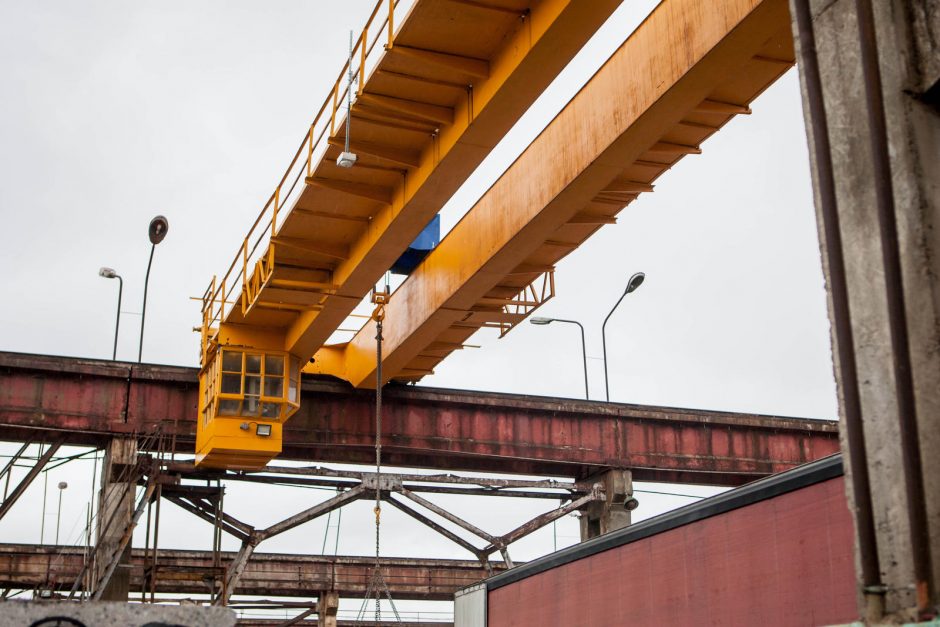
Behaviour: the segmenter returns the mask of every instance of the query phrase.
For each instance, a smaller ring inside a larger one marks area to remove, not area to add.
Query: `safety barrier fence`
[[[229,267],[220,279],[214,275],[202,296],[202,359],[205,366],[211,330],[224,320],[233,306],[240,306],[245,313],[252,303],[251,294],[256,295],[273,270],[275,244],[271,242],[283,220],[285,207],[290,208],[305,188],[300,178],[313,176],[314,168],[330,145],[330,141],[344,122],[343,106],[354,97],[348,90],[357,85],[355,95],[360,95],[368,75],[375,67],[386,50],[392,47],[396,32],[396,16],[406,15],[417,0],[378,0],[358,37],[353,43],[350,53],[330,91],[319,109],[285,172],[249,229]],[[352,62],[352,78],[350,82],[350,66]]]

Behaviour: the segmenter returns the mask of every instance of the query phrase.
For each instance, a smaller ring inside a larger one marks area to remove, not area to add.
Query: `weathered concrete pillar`
[[[630,470],[614,469],[589,477],[584,483],[590,484],[601,483],[606,498],[604,502],[593,502],[581,511],[580,523],[581,527],[581,540],[584,541],[629,525],[631,521],[631,511],[636,508],[637,502],[633,496],[632,474]]]
[[[95,581],[99,580],[107,568],[109,558],[120,544],[121,539],[133,517],[135,506],[136,475],[134,471],[137,461],[136,438],[115,438],[108,445],[103,463],[97,522],[96,536],[98,545],[95,568]],[[105,587],[100,599],[104,601],[128,601],[130,577],[129,569],[121,565],[130,564],[131,543],[128,544],[121,557],[119,565]]]
[[[337,616],[339,600],[338,592],[330,590],[321,592],[318,598],[317,605],[318,619],[317,623],[318,627],[337,627]]]
[[[825,276],[828,289],[849,504],[855,518],[861,614],[878,621],[881,607],[897,618],[914,618],[916,605],[936,605],[940,553],[940,367],[940,107],[940,0],[790,0],[797,44]],[[814,39],[819,78],[813,73]],[[870,5],[873,19],[866,19]]]

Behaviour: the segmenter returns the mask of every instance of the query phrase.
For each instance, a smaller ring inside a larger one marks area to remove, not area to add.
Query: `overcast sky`
[[[224,272],[252,220],[274,188],[347,54],[349,28],[361,29],[373,0],[319,1],[96,2],[0,0],[0,210],[3,218],[0,233],[0,350],[110,358],[118,284],[98,277],[99,266],[113,266],[125,279],[119,359],[136,359],[143,280],[149,251],[146,227],[155,214],[169,217],[169,235],[156,251],[150,286],[144,361],[196,366],[199,307],[190,297],[201,295],[213,274]],[[600,325],[634,271],[645,271],[647,282],[625,300],[608,325],[608,351],[612,401],[823,418],[837,417],[826,308],[797,75],[794,69],[753,104],[754,115],[739,117],[659,180],[654,193],[644,195],[560,265],[556,275],[557,295],[537,315],[577,319],[586,326],[592,398],[604,399]],[[483,347],[454,353],[422,385],[574,397],[583,395],[579,337],[573,325],[524,326],[498,341],[493,331],[482,331],[470,341]],[[455,197],[442,215],[444,229],[452,225],[657,3],[647,0],[626,2]],[[35,531],[35,517],[24,505],[0,525],[0,541],[26,541]],[[265,550],[319,550],[324,526]],[[509,529],[532,512],[521,506],[510,515],[483,508],[481,516]],[[426,546],[426,533],[401,526],[397,554]],[[76,492],[62,514],[80,520],[88,494]],[[522,559],[550,550],[550,534],[519,550]],[[642,517],[686,501],[650,499],[640,511]],[[297,507],[286,498],[264,515],[291,514]],[[573,534],[575,521],[565,521],[565,533]]]

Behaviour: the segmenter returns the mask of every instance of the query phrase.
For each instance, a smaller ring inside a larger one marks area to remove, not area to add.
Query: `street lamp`
[[[57,514],[57,520],[55,540],[55,545],[58,546],[59,540],[59,536],[61,517],[62,496],[64,491],[68,486],[67,482],[62,481],[58,483],[59,494],[59,498]]]
[[[557,322],[575,324],[580,328],[582,344],[582,351],[584,376],[585,394],[586,399],[589,399],[588,377],[586,357],[586,348],[584,328],[579,322],[573,320],[539,317],[534,317],[530,319],[530,323],[536,325],[547,325],[553,322]]]
[[[631,276],[623,293],[618,300],[605,319],[602,328],[602,335],[603,357],[605,381],[605,389],[606,399],[609,403],[609,390],[606,346],[606,325],[609,319],[626,295],[634,291],[643,283],[646,275],[642,272],[638,272]]]
[[[121,308],[121,303],[123,287],[123,280],[121,276],[117,274],[114,269],[106,267],[101,267],[99,270],[99,276],[110,279],[115,278],[119,279],[119,290],[117,310],[113,353],[112,360],[116,360],[116,353],[120,320]]]
[[[148,233],[152,246],[146,273],[141,318],[141,326],[139,343],[138,364],[142,359],[142,349],[144,334],[144,330],[149,277],[155,248],[165,237],[168,230],[168,221],[164,216],[159,215],[151,220],[148,230]]]

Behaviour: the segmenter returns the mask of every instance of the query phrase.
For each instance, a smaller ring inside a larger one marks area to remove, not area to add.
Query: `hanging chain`
[[[371,318],[376,322],[376,385],[375,464],[376,468],[375,477],[375,560],[371,579],[357,617],[357,621],[363,619],[369,600],[374,597],[374,624],[379,625],[381,621],[381,600],[383,592],[389,603],[396,620],[400,623],[401,619],[381,571],[380,550],[381,500],[382,496],[381,479],[382,395],[383,376],[382,371],[382,360],[383,322],[385,315],[384,307],[389,301],[390,289],[387,276],[384,290],[373,289],[372,301],[376,306]]]
[[[377,308],[376,317],[376,327],[377,331],[376,340],[377,365],[376,370],[377,381],[376,394],[376,423],[375,442],[376,464],[376,476],[377,482],[375,508],[376,520],[377,528],[380,521],[380,515],[381,507],[380,503],[381,493],[381,489],[379,483],[381,472],[381,441],[382,419],[382,332],[384,312],[381,306]],[[378,559],[378,540],[377,543],[377,554],[376,559]]]
[[[376,355],[377,359],[376,376],[376,430],[375,441],[376,463],[376,497],[374,510],[375,516],[375,576],[378,577],[380,572],[380,528],[381,506],[381,439],[382,417],[382,330],[384,315],[384,306],[380,304],[376,309],[374,316],[376,320]],[[376,588],[375,607],[375,616],[376,626],[380,621],[381,617],[380,602],[380,593]]]

